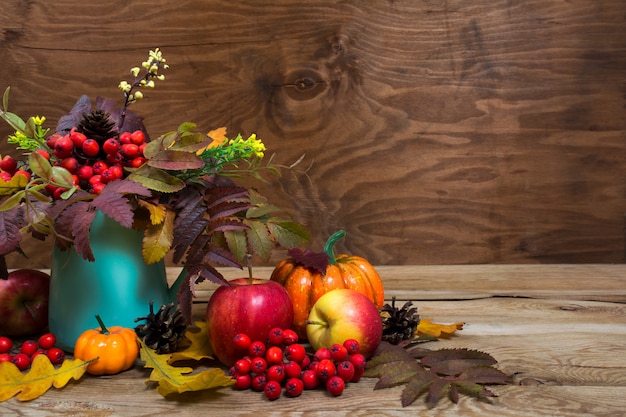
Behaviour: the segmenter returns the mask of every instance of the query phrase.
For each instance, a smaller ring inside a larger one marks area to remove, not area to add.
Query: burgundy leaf
[[[304,251],[299,248],[293,248],[288,250],[288,255],[293,262],[306,268],[320,273],[325,274],[328,265],[329,259],[328,255],[324,252],[318,253],[308,250],[304,250]]]
[[[11,209],[6,211],[0,211],[0,255],[4,255],[13,252],[18,248],[22,238],[20,231],[20,228],[24,226],[24,210],[22,206],[16,206]]]
[[[94,261],[95,259],[89,243],[89,233],[91,225],[96,215],[96,210],[87,210],[82,213],[82,215],[76,216],[75,215],[72,227],[72,231],[74,238],[74,243],[75,249],[85,260]],[[72,207],[75,207],[79,204],[77,204]]]

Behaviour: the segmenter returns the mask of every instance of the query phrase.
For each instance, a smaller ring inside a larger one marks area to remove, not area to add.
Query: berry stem
[[[108,334],[110,333],[100,316],[101,315],[96,314],[95,317],[99,324],[101,328],[101,333],[104,334]]]
[[[326,242],[324,246],[324,251],[329,258],[328,263],[332,265],[337,264],[336,258],[334,252],[334,246],[339,240],[343,238],[346,234],[344,230],[339,230],[331,235]]]

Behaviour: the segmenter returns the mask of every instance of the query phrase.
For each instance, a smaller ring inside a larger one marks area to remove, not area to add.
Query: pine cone
[[[84,114],[77,126],[77,130],[89,138],[94,139],[101,145],[106,139],[116,136],[115,127],[115,123],[110,120],[109,114],[100,109],[98,109]]]
[[[184,337],[187,326],[185,319],[180,310],[172,303],[160,307],[156,314],[154,312],[154,304],[151,300],[150,305],[150,315],[135,319],[135,322],[145,320],[146,324],[141,324],[135,327],[135,331],[138,337],[143,340],[147,347],[155,350],[159,354],[171,353],[176,351],[180,342]]]
[[[385,304],[381,310],[381,315],[383,323],[383,335],[382,339],[392,344],[397,344],[404,340],[410,339],[414,336],[420,321],[419,316],[417,313],[417,308],[411,307],[413,305],[411,301],[408,301],[399,309],[395,307],[395,297],[392,297],[392,305]]]

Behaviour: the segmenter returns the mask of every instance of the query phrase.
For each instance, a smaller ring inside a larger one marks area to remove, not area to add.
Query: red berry
[[[50,156],[48,152],[42,149],[37,149],[36,152],[42,156],[47,160],[50,160]]]
[[[55,346],[56,342],[56,336],[52,333],[47,333],[38,338],[38,344],[41,349],[47,350]]]
[[[138,146],[144,143],[145,139],[145,135],[143,131],[139,130],[135,130],[131,135],[130,138],[130,142]]]
[[[33,340],[27,340],[22,343],[22,344],[20,348],[20,352],[30,356],[35,353],[38,348],[37,342]]]
[[[122,179],[123,177],[124,172],[122,166],[118,164],[117,164],[110,166],[109,169],[115,176],[116,179]]]
[[[251,370],[251,364],[250,360],[244,359],[240,359],[235,362],[234,367],[236,373],[242,375],[249,374]]]
[[[324,381],[328,380],[330,378],[336,374],[336,366],[332,360],[328,359],[322,359],[319,363],[316,369],[317,374],[320,379]]]
[[[252,382],[252,378],[250,374],[237,374],[234,376],[235,380],[234,388],[240,390],[245,390],[249,388],[250,388]]]
[[[60,364],[64,361],[65,357],[65,353],[62,349],[55,347],[53,347],[47,351],[47,355],[51,362],[55,365]]]
[[[283,329],[277,327],[272,329],[271,329],[268,336],[268,341],[270,345],[272,345],[277,346],[282,344],[284,339],[284,334]]]
[[[273,381],[282,382],[285,378],[285,373],[283,365],[282,364],[280,365],[274,365],[270,367],[267,371],[267,377],[268,381]]]
[[[56,142],[62,135],[58,134],[55,133],[47,138],[46,141],[46,145],[53,150]]]
[[[277,346],[272,346],[267,349],[265,356],[267,361],[269,365],[273,365],[282,363],[283,357],[283,352],[281,348]]]
[[[302,361],[300,363],[302,369],[308,369],[310,366],[311,362],[312,362],[310,357],[307,354]]]
[[[283,342],[286,345],[290,345],[298,342],[298,336],[294,330],[290,329],[285,329],[283,332],[284,337]]]
[[[100,175],[101,175],[101,182],[105,183],[105,184],[118,179],[115,173],[109,169],[105,169]]]
[[[366,359],[363,354],[357,353],[352,355],[351,355],[349,359],[352,364],[354,365],[355,369],[361,369],[365,368],[366,363]]]
[[[100,150],[100,147],[97,141],[93,139],[87,139],[83,142],[82,146],[82,150],[86,155],[90,157],[94,157],[97,156]]]
[[[20,371],[24,371],[25,370],[29,367],[31,363],[31,359],[30,358],[27,354],[22,353],[18,353],[14,355],[13,355],[11,361],[17,366]]]
[[[3,336],[0,336],[0,354],[6,353],[10,351],[13,345],[12,340],[7,337]]]
[[[47,351],[43,349],[39,348],[36,352],[31,355],[31,362],[34,361],[35,357],[41,355],[43,355],[47,357]]]
[[[54,190],[53,195],[53,199],[58,200],[62,199],[62,194],[67,190],[66,188],[58,187]]]
[[[72,157],[67,157],[69,158],[65,158],[60,161],[60,166],[64,168],[71,173],[75,173],[77,170],[79,166],[78,160],[76,158]]]
[[[261,357],[265,356],[266,348],[265,343],[264,343],[260,341],[254,341],[249,345],[248,352],[252,357]]]
[[[121,144],[127,144],[131,143],[131,132],[124,132],[119,135],[119,140]]]
[[[30,172],[20,169],[16,171],[14,175],[22,175],[26,177],[29,182],[31,178],[31,176]]]
[[[323,360],[324,359],[331,359],[331,353],[329,349],[325,347],[321,347],[314,353],[314,357],[319,361]]]
[[[106,159],[107,162],[112,165],[119,164],[123,164],[124,160],[122,154],[119,152],[118,152],[111,154],[107,154]]]
[[[139,148],[137,145],[130,143],[126,144],[122,144],[120,149],[120,153],[127,159],[131,160],[138,157],[140,155]]]
[[[107,184],[101,183],[103,182],[100,182],[92,184],[90,189],[93,194],[100,194],[106,185]]]
[[[0,363],[6,362],[10,362],[12,361],[12,357],[11,354],[7,353],[0,353]]]
[[[117,154],[120,148],[120,144],[118,140],[114,138],[110,138],[106,140],[105,141],[102,146],[104,152],[108,155]]]
[[[91,186],[96,185],[94,184],[102,183],[101,178],[101,176],[95,174],[90,177],[88,181]]]
[[[351,381],[355,373],[355,369],[353,364],[349,360],[345,360],[340,362],[337,366],[337,375],[342,378],[346,382]]]
[[[289,360],[302,364],[303,360],[307,357],[306,355],[306,351],[303,345],[297,343],[287,346],[284,350],[284,356]]]
[[[95,161],[92,165],[92,167],[94,175],[101,175],[104,170],[108,169],[108,165],[106,162],[102,161]]]
[[[305,389],[309,390],[317,388],[319,384],[319,379],[316,374],[315,370],[308,369],[303,372],[301,376],[304,386]]]
[[[251,343],[250,337],[247,335],[243,333],[237,333],[233,338],[233,342],[235,347],[239,350],[247,350]]]
[[[0,162],[0,170],[2,170],[7,172],[11,174],[14,174],[17,169],[17,162],[12,156],[8,155],[5,155]]]
[[[256,375],[252,378],[251,387],[254,391],[263,391],[265,386],[267,382],[267,377],[263,374],[258,374],[260,375]]]
[[[133,158],[130,162],[130,166],[134,168],[138,168],[140,167],[147,162],[147,159],[141,156],[137,156],[139,157]]]
[[[302,370],[301,366],[297,363],[293,361],[288,361],[290,362],[285,363],[283,367],[284,367],[285,374],[287,378],[296,378],[301,376]]]
[[[262,357],[255,357],[251,359],[251,371],[258,375],[261,374],[265,373],[268,367],[266,360]]]
[[[348,339],[344,341],[343,345],[347,350],[350,355],[354,354],[359,352],[360,348],[360,344],[357,340],[353,339]]]
[[[80,166],[77,170],[77,174],[80,180],[87,181],[89,181],[92,176],[94,175],[93,173],[93,169],[91,166],[87,165],[82,165],[84,166]]]
[[[333,361],[338,362],[340,362],[347,359],[348,357],[348,351],[346,347],[345,347],[341,344],[333,344],[329,349],[331,353],[331,357]]]
[[[281,386],[279,382],[278,381],[268,380],[265,385],[264,388],[264,392],[266,396],[269,400],[275,400],[279,398],[281,393]]]
[[[71,156],[74,147],[74,143],[72,141],[69,136],[66,135],[58,139],[55,143],[54,152],[55,156],[56,156],[60,159],[66,158]]]
[[[74,129],[73,128],[71,132],[70,132],[69,136],[75,147],[79,149],[82,148],[83,144],[87,139],[87,138],[83,133],[79,132],[78,132]]]
[[[351,382],[358,382],[363,375],[365,370],[365,368],[355,368],[355,372],[354,375],[350,381]]]
[[[342,379],[338,376],[331,376],[326,383],[326,387],[329,392],[334,396],[338,396],[341,395],[344,390],[345,386],[345,383],[343,379]]]
[[[302,380],[294,377],[288,380],[285,385],[285,392],[288,397],[297,397],[303,392],[304,388],[304,384]]]

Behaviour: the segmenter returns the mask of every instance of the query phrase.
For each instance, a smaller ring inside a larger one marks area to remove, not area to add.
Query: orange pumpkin
[[[373,266],[365,259],[358,256],[343,254],[335,255],[333,249],[336,242],[345,236],[345,232],[341,230],[332,235],[325,244],[324,251],[328,261],[324,271],[321,267],[316,268],[309,265],[292,257],[283,260],[275,267],[270,278],[284,286],[292,298],[294,310],[294,329],[301,340],[306,340],[306,321],[315,302],[324,294],[334,289],[347,288],[358,291],[368,297],[380,310],[383,306],[384,300],[384,290],[382,280]],[[302,258],[308,256],[304,254]]]

